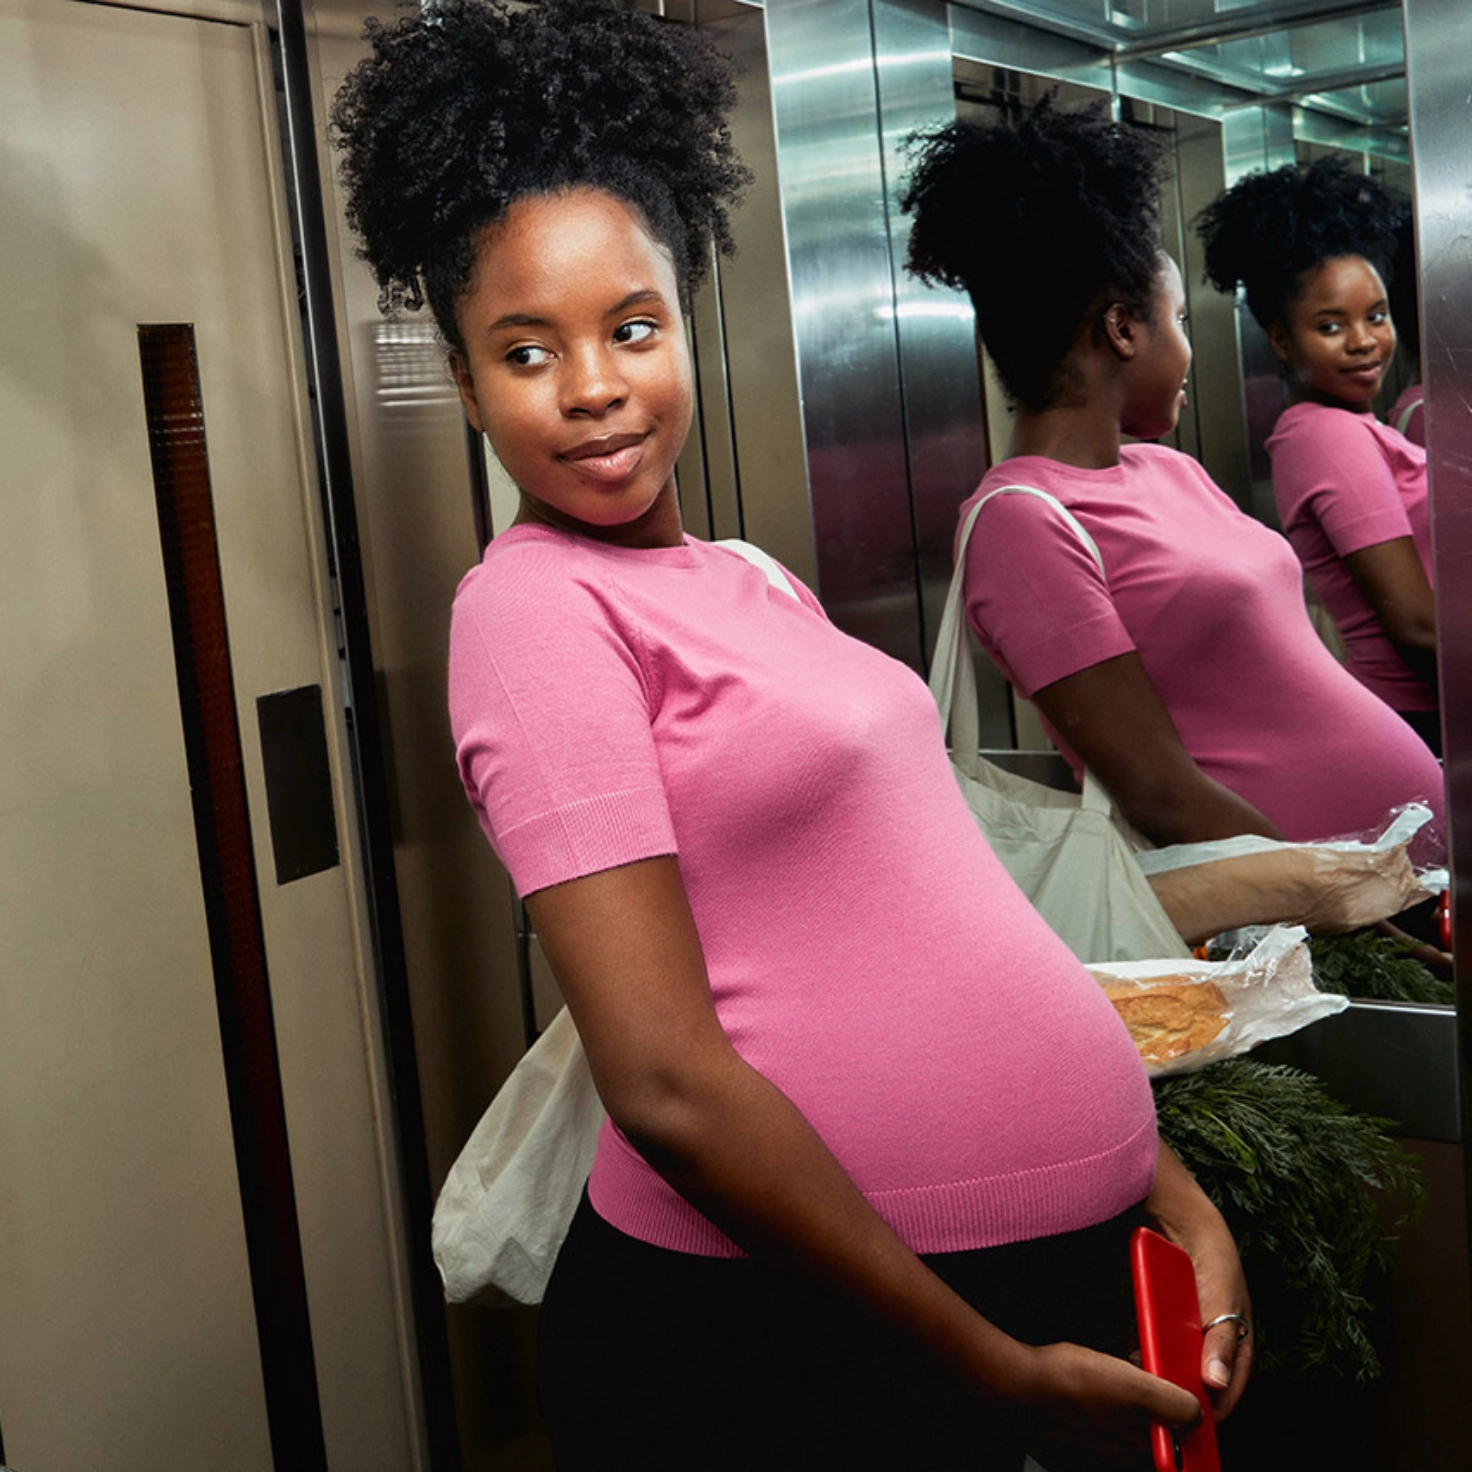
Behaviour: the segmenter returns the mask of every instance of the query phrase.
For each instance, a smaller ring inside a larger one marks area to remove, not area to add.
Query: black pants
[[[1013,1407],[989,1405],[899,1334],[840,1297],[747,1259],[714,1259],[666,1251],[632,1239],[598,1218],[585,1197],[556,1265],[541,1312],[538,1388],[559,1471],[800,1472],[816,1469],[956,1469],[1018,1471],[1024,1456],[1024,1432]],[[985,1316],[1014,1336],[1037,1345],[1066,1339],[1122,1355],[1133,1346],[1133,1312],[1128,1283],[1128,1237],[1144,1216],[1134,1210],[1096,1228],[982,1251],[929,1256],[924,1260]]]

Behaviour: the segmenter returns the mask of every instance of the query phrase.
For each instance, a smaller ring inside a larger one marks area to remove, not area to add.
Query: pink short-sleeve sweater
[[[808,593],[792,598],[731,550],[691,539],[674,548],[619,549],[527,525],[499,535],[458,591],[451,630],[450,705],[462,778],[486,832],[522,893],[647,857],[675,854],[691,901],[718,1015],[737,1052],[795,1102],[872,1204],[915,1250],[942,1253],[1055,1234],[1109,1218],[1147,1194],[1157,1151],[1152,1096],[1135,1048],[1100,989],[1027,903],[983,840],[953,780],[931,696],[913,671],[832,627]],[[736,1255],[735,1245],[653,1171],[611,1123],[602,1134],[589,1188],[596,1210],[621,1231],[659,1246],[707,1255]]]
[[[1343,557],[1380,543],[1410,536],[1430,582],[1432,571],[1425,450],[1371,415],[1304,401],[1283,412],[1266,444],[1272,463],[1274,493],[1283,527],[1304,569],[1344,639],[1349,670],[1397,711],[1424,711],[1437,709],[1436,693],[1411,672],[1385,634],[1374,609],[1343,564]]]
[[[1194,459],[1164,446],[1132,444],[1114,467],[1086,471],[1038,456],[1015,457],[992,468],[961,512],[998,486],[1021,483],[1046,490],[1069,508],[1098,544],[1105,574],[1066,522],[1037,497],[995,495],[981,511],[967,552],[966,595],[969,620],[991,657],[1025,697],[1064,677],[1120,654],[1135,652],[1173,719],[1187,750],[1206,773],[1256,806],[1292,839],[1306,841],[1360,833],[1379,825],[1391,809],[1414,799],[1427,801],[1440,820],[1443,808],[1441,767],[1419,736],[1335,660],[1312,627],[1303,602],[1301,570],[1286,540],[1237,508]],[[1441,859],[1429,824],[1418,856]],[[1067,744],[1051,733],[1077,771],[1082,765]]]

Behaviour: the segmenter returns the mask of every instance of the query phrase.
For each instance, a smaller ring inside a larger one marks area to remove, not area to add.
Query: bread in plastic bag
[[[1130,994],[1112,983],[1132,983],[1134,992],[1145,994],[1165,983],[1175,993],[1194,987],[1201,990],[1203,1004],[1198,1011],[1210,1036],[1167,1057],[1172,1047],[1158,1047],[1158,1037],[1136,1039],[1147,1073],[1154,1077],[1187,1072],[1250,1050],[1262,1042],[1296,1032],[1311,1023],[1344,1010],[1350,1004],[1344,996],[1321,993],[1314,985],[1311,960],[1303,927],[1272,926],[1244,958],[1215,962],[1171,958],[1153,961],[1091,963],[1088,968],[1123,1012],[1119,998]],[[1213,1015],[1222,1025],[1209,1027]]]

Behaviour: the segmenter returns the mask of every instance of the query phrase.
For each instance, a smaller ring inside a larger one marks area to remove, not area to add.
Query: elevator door
[[[169,1468],[252,1469],[278,1464],[397,1469],[420,1465],[390,1145],[381,1127],[382,1058],[364,958],[325,567],[305,437],[289,255],[282,248],[270,65],[260,27],[54,0],[0,0],[0,430],[5,468],[0,570],[0,1422],[10,1463],[51,1472]],[[239,1177],[215,985],[229,958],[211,929],[184,732],[190,718],[175,661],[169,554],[162,543],[140,360],[140,329],[163,326],[194,348],[214,530],[239,748],[246,878],[251,871],[291,1169],[298,1283],[250,1278],[261,1213]],[[292,707],[316,741],[316,797],[279,801],[268,825],[263,713]],[[303,1355],[283,1366],[260,1326],[294,1296],[305,1301]],[[270,1387],[295,1378],[320,1428],[285,1427]],[[303,863],[299,819],[316,805]]]

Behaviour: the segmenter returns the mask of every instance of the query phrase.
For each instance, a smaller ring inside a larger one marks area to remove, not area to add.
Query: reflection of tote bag
[[[1101,784],[1086,770],[1082,795],[1061,792],[1003,770],[980,756],[976,682],[964,615],[965,552],[979,512],[990,496],[1011,492],[1032,495],[1050,504],[1069,524],[1099,562],[1094,541],[1066,508],[1052,496],[1033,487],[1005,486],[990,493],[972,508],[964,525],[932,663],[930,686],[950,738],[953,768],[965,798],[988,841],[1023,892],[1082,961],[1141,960],[1190,955],[1188,949],[1154,896]]]

